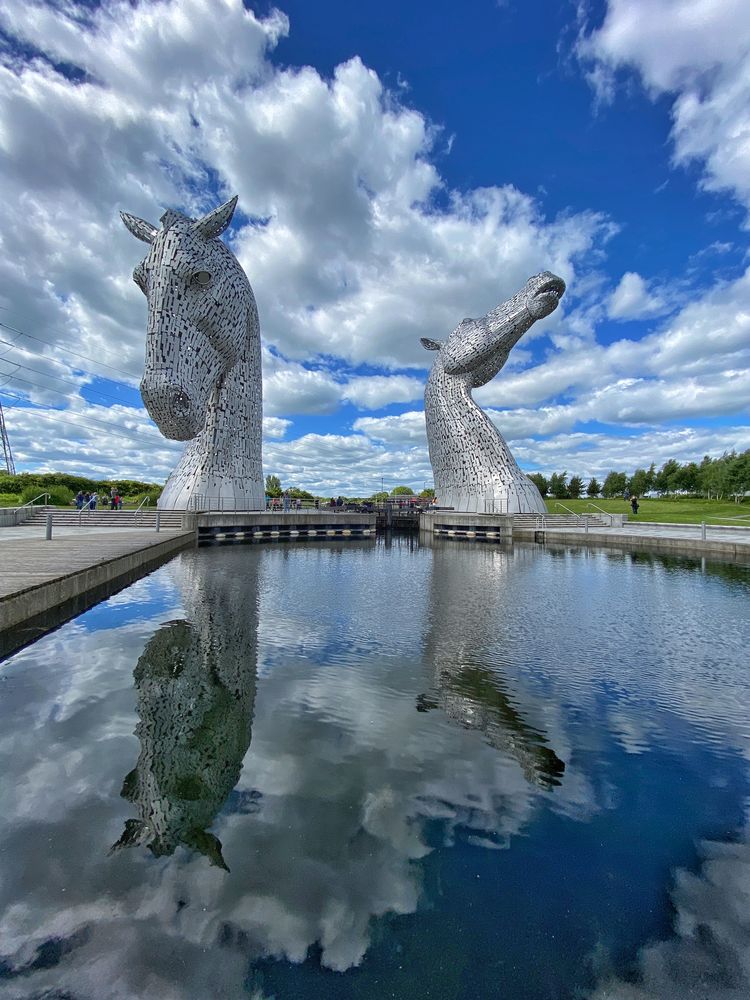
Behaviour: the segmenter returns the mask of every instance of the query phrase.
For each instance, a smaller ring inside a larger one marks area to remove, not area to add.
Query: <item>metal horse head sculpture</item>
[[[158,505],[168,509],[186,509],[191,496],[234,501],[237,508],[262,508],[264,494],[261,461],[262,403],[259,322],[253,291],[239,262],[219,238],[231,221],[237,202],[236,197],[196,221],[171,209],[162,216],[161,230],[134,216],[121,212],[123,223],[134,236],[151,246],[146,258],[134,269],[133,279],[149,300],[145,369],[140,389],[148,412],[166,438],[190,442],[166,485]]]
[[[202,550],[181,554],[179,580],[186,619],[165,623],[150,637],[134,669],[138,721],[136,728],[140,749],[135,766],[125,777],[120,794],[134,806],[137,816],[128,819],[113,851],[142,844],[157,856],[171,855],[180,846],[207,856],[211,864],[227,869],[219,837],[210,830],[230,793],[245,798],[249,793],[232,791],[238,781],[251,738],[256,686],[258,616],[257,609],[257,564],[247,561],[240,547],[221,551],[221,561]],[[252,791],[242,811],[254,811],[258,806]]]
[[[563,280],[547,271],[531,278],[518,293],[480,319],[464,319],[443,343],[423,337],[421,341],[425,349],[438,352],[429,376],[425,392],[425,408],[428,442],[436,493],[441,504],[466,512],[527,512],[546,512],[546,507],[536,487],[517,465],[505,441],[488,418],[471,397],[471,390],[489,382],[504,365],[512,348],[533,323],[554,311],[565,289]]]

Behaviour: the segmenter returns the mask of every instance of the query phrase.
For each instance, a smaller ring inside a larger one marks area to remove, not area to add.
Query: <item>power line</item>
[[[46,378],[57,380],[74,386],[80,389],[81,387],[80,383],[65,378],[61,376],[53,375],[47,373],[18,362],[7,360],[4,357],[0,359],[0,364],[5,363],[10,364]],[[88,390],[121,405],[125,405],[121,399],[100,389],[91,388]],[[0,374],[7,374],[1,371]],[[93,373],[84,373],[87,374],[95,374]],[[56,363],[62,364],[60,361]]]
[[[90,371],[70,362],[65,362],[55,358],[47,357],[45,353],[39,350],[35,350],[28,346],[0,338],[0,344],[8,346],[9,350],[2,355],[3,360],[12,349],[32,356],[61,367],[68,371],[73,370],[78,371],[93,378],[101,379],[107,377],[99,373]],[[102,390],[91,390],[93,391],[102,392]],[[120,381],[112,379],[110,381]],[[53,345],[46,344],[48,347]],[[30,336],[25,333],[24,336]]]
[[[0,327],[18,335],[32,339],[48,347],[54,346],[56,349],[75,357],[126,376],[128,379],[132,378],[132,374],[108,364],[79,354],[69,349],[50,344],[49,342],[4,323],[0,322]],[[87,374],[95,374],[90,372]]]
[[[105,422],[91,417],[84,417],[85,423],[67,419],[60,415],[61,411],[53,407],[35,403],[24,408],[38,415],[45,416],[53,416],[62,423],[67,423],[80,429],[86,429],[90,424],[95,423],[104,428],[110,433],[131,440],[137,438],[153,447],[155,442],[138,431],[120,431]],[[0,395],[26,403],[30,402],[26,398],[10,392],[4,389],[0,389]],[[23,381],[29,380],[19,379]]]

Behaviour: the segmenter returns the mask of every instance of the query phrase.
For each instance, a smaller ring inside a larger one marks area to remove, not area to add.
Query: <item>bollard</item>
[[[704,521],[705,522],[701,522],[701,537],[704,542],[706,539],[706,522]]]
[[[46,518],[46,540],[51,540],[52,536],[52,514],[47,513]]]
[[[156,516],[155,527],[156,532],[160,532],[160,514],[157,510]]]

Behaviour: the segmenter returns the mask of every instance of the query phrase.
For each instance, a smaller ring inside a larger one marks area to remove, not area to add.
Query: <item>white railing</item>
[[[263,502],[259,503],[256,494],[240,494],[229,498],[212,496],[205,494],[193,494],[188,500],[187,508],[188,512],[233,512],[256,511],[264,509]]]

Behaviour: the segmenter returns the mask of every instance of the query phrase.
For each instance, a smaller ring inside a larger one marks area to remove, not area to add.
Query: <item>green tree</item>
[[[655,486],[656,473],[655,464],[652,462],[646,473],[646,485],[643,492],[645,493],[654,490]]]
[[[648,491],[648,474],[644,468],[637,468],[628,482],[627,486],[632,496],[640,497]]]
[[[388,498],[389,494],[386,492],[377,492],[370,497],[370,501],[377,503],[384,503]]]
[[[572,476],[568,484],[568,493],[571,498],[576,499],[580,497],[583,491],[583,480],[578,476]]]
[[[547,479],[542,473],[532,473],[527,476],[536,486],[543,498],[547,495],[549,488],[549,484]]]
[[[661,468],[655,476],[654,484],[654,488],[661,494],[672,492],[678,488],[675,478],[680,468],[679,463],[673,459],[669,459]]]
[[[410,487],[406,486],[398,486],[393,488],[391,492],[391,496],[415,496],[414,491]]]
[[[419,492],[419,497],[427,499],[432,499],[435,495],[435,488],[426,488]]]
[[[596,479],[592,477],[588,484],[586,492],[589,497],[598,497],[601,492],[601,486]]]
[[[549,489],[552,496],[558,499],[563,499],[568,497],[567,474],[565,470],[562,474],[553,473],[549,481]]]
[[[627,477],[626,473],[622,472],[611,471],[605,479],[602,489],[602,496],[606,498],[611,498],[623,495],[627,487]]]
[[[750,491],[750,449],[738,455],[733,455],[728,461],[728,468],[729,488],[731,493],[734,497],[736,502],[740,502],[744,499],[744,495]]]
[[[282,494],[281,482],[278,476],[270,474],[266,476],[265,483],[265,491],[268,496],[273,497],[280,497]]]
[[[691,462],[680,466],[672,477],[673,487],[677,489],[692,493],[697,493],[700,489],[700,479],[701,479],[699,466],[695,462]]]
[[[710,499],[722,499],[730,488],[729,461],[726,456],[716,459],[705,456],[699,468],[699,479],[702,491]]]

